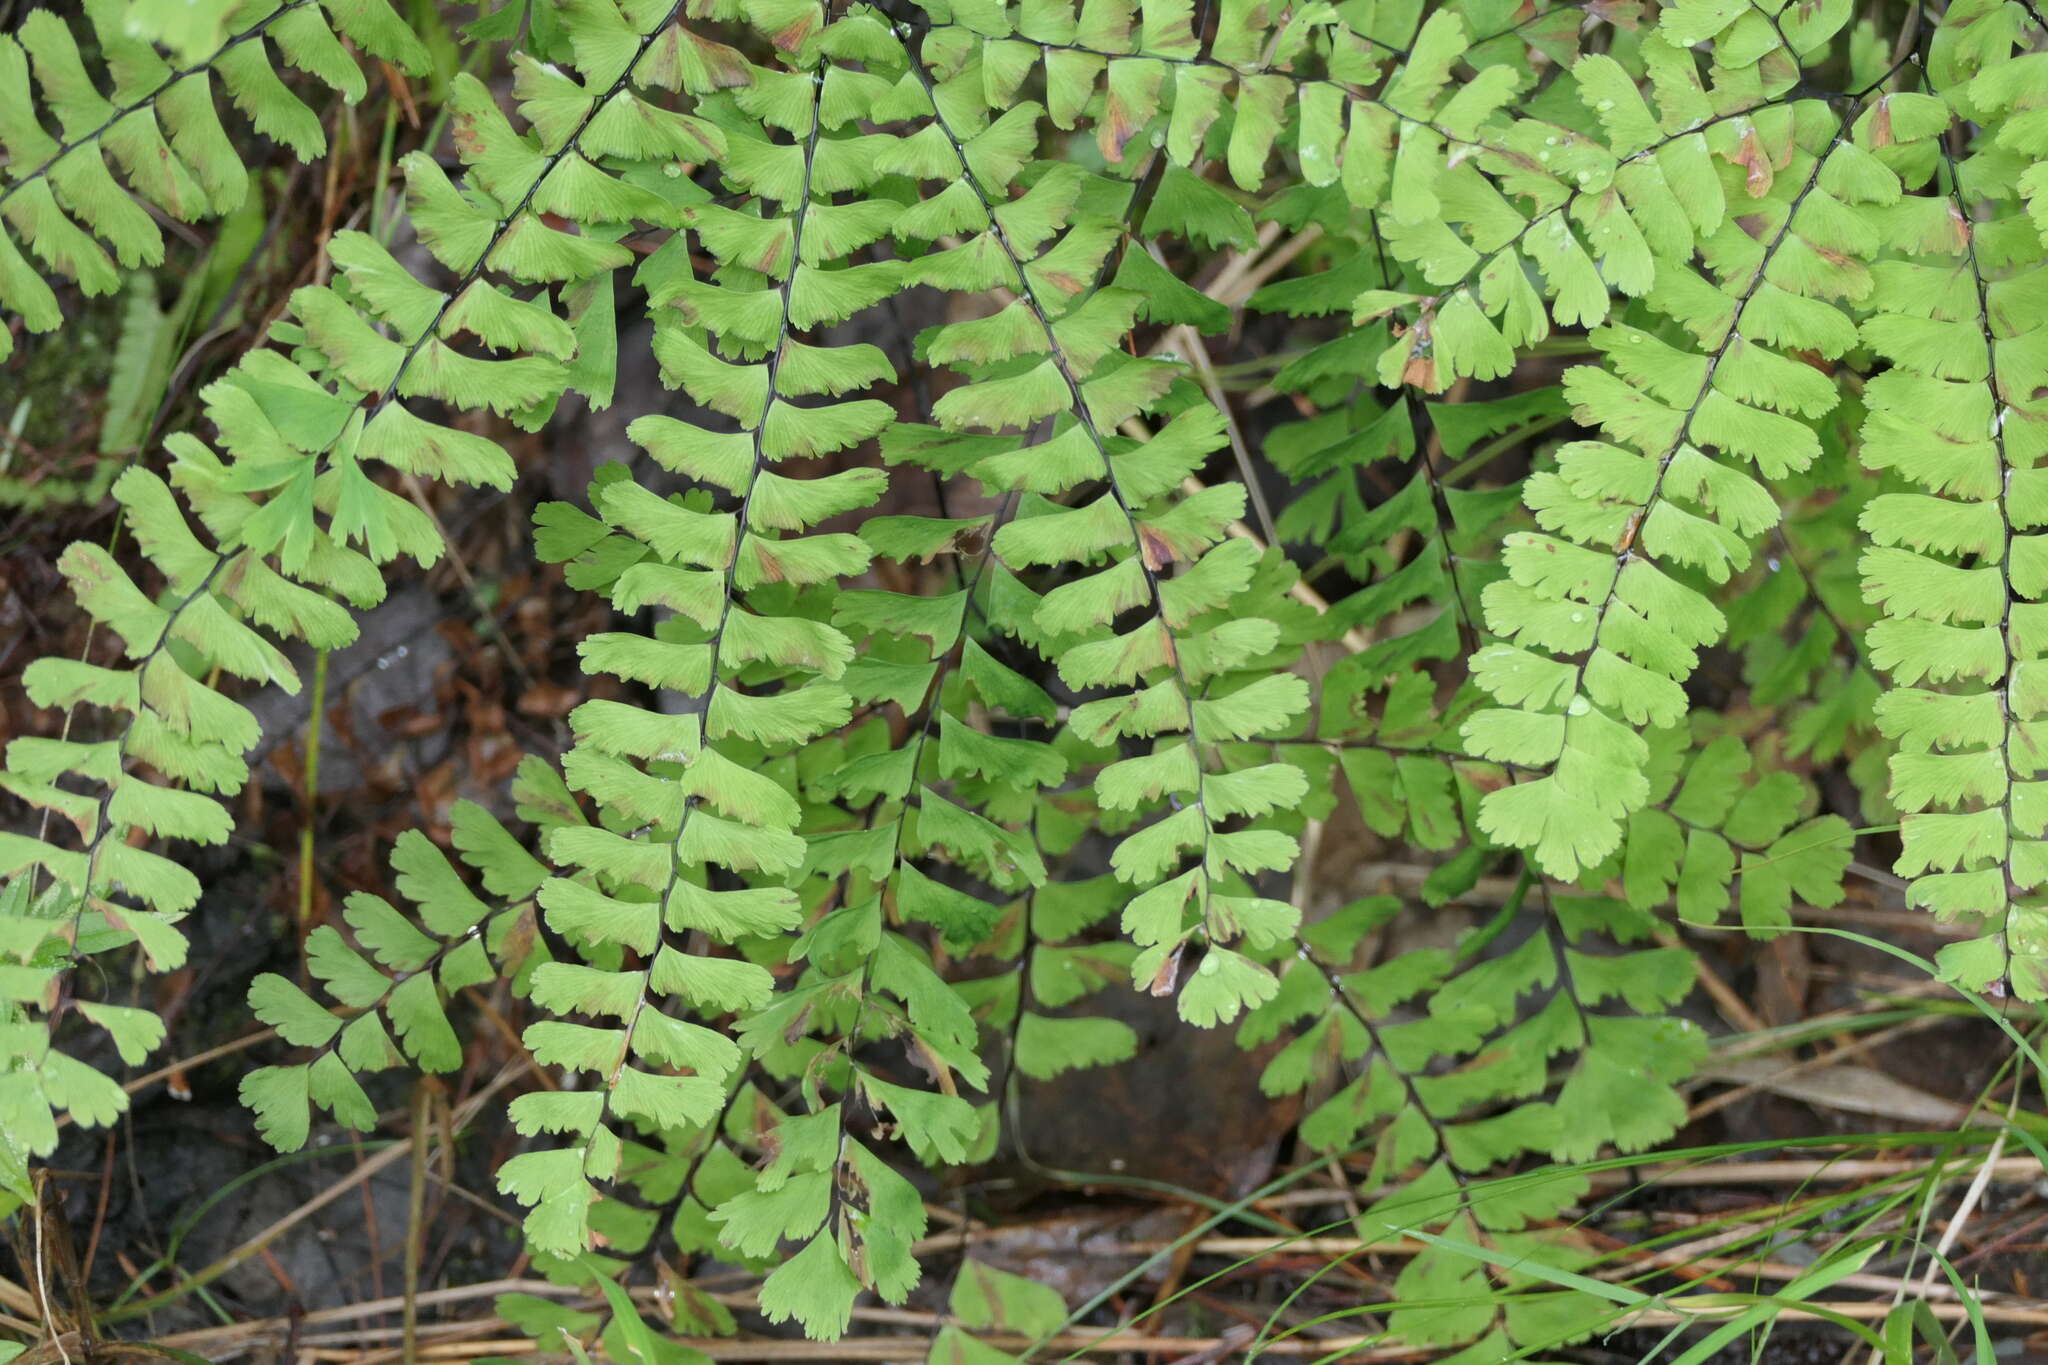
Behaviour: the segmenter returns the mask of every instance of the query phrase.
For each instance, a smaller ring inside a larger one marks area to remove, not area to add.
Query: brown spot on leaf
[[[1959,253],[1967,251],[1970,247],[1973,235],[1973,229],[1969,220],[1951,200],[1947,206],[1949,218],[1955,249]]]
[[[1141,556],[1145,566],[1149,571],[1156,573],[1175,558],[1171,542],[1150,527],[1138,522],[1137,527]]]
[[[1644,514],[1644,510],[1639,508],[1630,514],[1617,546],[1617,553],[1627,553],[1633,545]]]
[[[797,1012],[786,1027],[783,1034],[786,1045],[795,1046],[800,1042],[808,1026],[808,1020],[813,1008],[807,1004]]]
[[[1098,126],[1098,144],[1106,160],[1112,163],[1123,162],[1125,147],[1138,131],[1142,122],[1124,100],[1112,92],[1106,100],[1102,119]]]
[[[786,52],[796,52],[817,28],[817,13],[812,11],[771,36],[771,40],[776,47]]]
[[[1173,995],[1177,982],[1180,959],[1185,945],[1177,945],[1161,964],[1148,986],[1149,993],[1157,998]]]
[[[477,133],[476,120],[471,116],[459,114],[452,120],[451,137],[459,154],[466,163],[481,158],[484,150],[482,140]]]
[[[1746,173],[1746,191],[1752,198],[1761,198],[1767,195],[1773,183],[1775,174],[1770,155],[1763,146],[1754,126],[1745,128],[1733,154],[1728,158],[1732,164],[1743,167]]]
[[[1618,28],[1629,31],[1636,31],[1642,23],[1642,8],[1638,0],[1592,0],[1584,7],[1587,13]]]

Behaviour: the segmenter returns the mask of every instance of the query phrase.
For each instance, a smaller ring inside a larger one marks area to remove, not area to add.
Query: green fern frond
[[[282,1151],[296,1150],[308,1140],[313,1109],[326,1110],[343,1126],[365,1133],[375,1127],[378,1113],[356,1077],[408,1064],[430,1074],[458,1068],[463,1054],[447,1012],[450,998],[467,987],[490,983],[524,971],[530,934],[517,932],[533,918],[531,858],[501,856],[518,847],[489,813],[466,801],[452,811],[458,842],[485,852],[465,852],[464,859],[500,885],[509,869],[525,887],[524,900],[496,910],[472,893],[444,855],[416,830],[401,836],[391,859],[399,889],[414,908],[409,915],[367,891],[350,895],[344,909],[348,938],[330,925],[317,926],[306,939],[307,967],[339,1008],[325,1006],[283,976],[265,972],[252,982],[249,999],[252,1012],[290,1045],[314,1051],[308,1060],[258,1068],[242,1078],[241,1095],[266,1140]]]
[[[243,756],[259,739],[252,714],[207,675],[297,690],[297,676],[274,639],[340,649],[356,637],[352,612],[382,600],[380,565],[402,555],[428,565],[442,552],[442,531],[428,513],[372,476],[380,465],[402,476],[509,488],[515,471],[494,441],[415,412],[417,400],[495,411],[536,426],[572,384],[595,402],[609,401],[609,368],[587,363],[583,332],[614,327],[609,290],[589,287],[633,258],[614,241],[622,224],[594,216],[573,233],[548,222],[568,184],[617,183],[587,158],[638,154],[657,165],[719,147],[721,134],[693,120],[659,116],[630,89],[631,70],[608,70],[588,88],[550,89],[537,139],[515,133],[476,81],[458,81],[455,96],[473,175],[463,192],[423,153],[407,157],[408,201],[421,237],[455,281],[441,290],[416,280],[370,235],[343,231],[331,242],[337,282],[299,289],[272,339],[292,350],[257,350],[202,394],[218,448],[184,432],[169,438],[170,480],[134,467],[114,485],[143,555],[166,586],[161,596],[145,592],[122,564],[94,545],[74,544],[59,562],[86,612],[121,640],[133,667],[115,670],[57,658],[38,659],[23,680],[39,706],[89,705],[115,713],[113,737],[94,742],[23,739],[11,745],[0,785],[75,828],[82,850],[8,833],[4,872],[25,875],[40,938],[89,936],[91,953],[140,940],[158,963],[175,963],[184,949],[175,921],[197,901],[198,883],[180,866],[129,837],[221,840],[229,829],[224,811],[204,794],[234,795],[248,779]],[[25,1034],[0,1085],[24,1113],[67,1108],[26,1062],[47,1049]],[[46,1119],[22,1128],[38,1155],[54,1134]],[[513,288],[558,285],[567,318],[545,292],[522,299]],[[589,195],[589,214],[619,213],[617,196]],[[62,785],[68,773],[104,788],[97,798]],[[501,354],[481,358],[456,348],[464,335]],[[642,41],[649,51],[668,30],[665,18]],[[129,771],[141,763],[162,776],[154,784]],[[36,897],[37,873],[55,884]]]
[[[1303,1097],[1298,1136],[1318,1154],[1357,1153],[1358,1236],[1407,1251],[1385,1325],[1400,1349],[1477,1362],[1554,1353],[1610,1321],[1571,1230],[1588,1160],[1667,1142],[1706,1036],[1679,1014],[1697,965],[1674,931],[1733,923],[1762,938],[1829,904],[1896,811],[1910,901],[1983,929],[1941,958],[1957,984],[2041,998],[2048,809],[2036,795],[2040,602],[2048,206],[2040,15],[2002,0],[1960,0],[1904,37],[1844,7],[1681,0],[1631,26],[1602,11],[1396,1],[1285,7],[1249,0],[533,1],[422,43],[381,0],[88,0],[86,35],[39,11],[0,43],[0,304],[36,331],[60,324],[65,285],[105,293],[166,258],[157,216],[195,222],[243,201],[250,160],[213,101],[217,83],[265,137],[323,156],[324,122],[282,82],[276,56],[351,101],[368,93],[357,53],[455,74],[426,92],[454,148],[407,151],[400,232],[335,230],[259,348],[201,387],[204,419],[113,481],[126,548],[74,544],[58,561],[110,662],[39,658],[23,675],[32,702],[73,713],[10,742],[0,785],[29,815],[0,841],[0,1188],[20,1196],[69,1119],[110,1124],[127,1097],[88,1057],[141,1062],[165,1037],[154,1014],[96,997],[83,961],[135,948],[150,971],[178,966],[202,885],[175,845],[224,842],[260,736],[254,692],[297,687],[292,651],[344,648],[390,578],[436,563],[445,538],[420,481],[512,490],[520,471],[485,428],[546,429],[571,395],[602,409],[633,362],[670,392],[624,418],[634,455],[534,513],[534,553],[606,620],[575,639],[585,687],[559,759],[523,758],[507,801],[523,832],[458,804],[451,859],[418,831],[396,841],[396,904],[361,893],[304,941],[312,989],[261,976],[251,1006],[291,1050],[243,1083],[264,1137],[295,1148],[323,1121],[374,1128],[371,1072],[457,1063],[464,991],[503,983],[541,1081],[508,1105],[517,1148],[497,1169],[536,1269],[583,1303],[507,1295],[501,1314],[548,1348],[651,1363],[734,1319],[682,1277],[682,1257],[757,1271],[762,1315],[837,1339],[864,1294],[902,1305],[923,1280],[924,1178],[1030,1146],[1029,1084],[1134,1058],[1139,1034],[1096,1000],[1135,987],[1260,1053],[1267,1097]],[[1057,1297],[967,1258],[934,1357],[1008,1359],[977,1332],[1047,1337],[1069,1321]],[[1464,935],[1412,940],[1410,924],[1458,902],[1485,907]]]
[[[1900,874],[1912,879],[1910,902],[1982,926],[1984,936],[1943,950],[1943,970],[1975,988],[2005,979],[2025,999],[2047,993],[2034,900],[2048,873],[2036,796],[2033,727],[2044,705],[2029,684],[2042,644],[2035,625],[2044,582],[2034,568],[2048,515],[2035,467],[2048,448],[2048,414],[2037,398],[2048,363],[2038,299],[2048,279],[2039,266],[2041,239],[1996,137],[1958,160],[1940,141],[1951,121],[2005,109],[2019,88],[2000,66],[1938,98],[1897,99],[1865,116],[1857,131],[1863,140],[1915,153],[1930,187],[1891,204],[1884,235],[1899,255],[1878,265],[1861,339],[1889,368],[1870,379],[1861,453],[1867,467],[1892,473],[1898,486],[1866,504],[1860,524],[1873,543],[1861,559],[1865,597],[1884,613],[1868,634],[1873,661],[1895,684],[1877,703],[1878,725],[1894,743],[1890,796],[1901,813]],[[2009,64],[2016,73],[2039,61],[2025,56]]]
[[[344,39],[410,72],[423,73],[430,63],[424,46],[383,0],[245,0],[222,8],[220,32],[209,50],[184,52],[185,64],[175,66],[137,33],[130,6],[111,0],[90,0],[84,11],[108,79],[105,88],[90,75],[73,31],[53,11],[30,11],[17,34],[0,36],[0,221],[0,308],[20,316],[32,331],[51,331],[63,321],[58,298],[30,258],[52,275],[75,282],[87,295],[114,292],[121,284],[120,269],[162,263],[165,243],[149,209],[186,223],[225,214],[243,202],[249,183],[244,156],[222,125],[213,86],[216,79],[253,127],[310,161],[326,153],[322,120],[280,81],[272,51],[353,103],[367,92],[363,75]],[[12,350],[11,329],[0,327],[0,361]]]
[[[1111,858],[1116,874],[1140,893],[1124,911],[1123,927],[1143,949],[1132,968],[1138,983],[1170,982],[1184,950],[1206,944],[1200,994],[1229,978],[1230,987],[1214,1005],[1183,1005],[1226,1018],[1270,991],[1270,975],[1223,946],[1254,924],[1257,939],[1292,925],[1292,908],[1235,890],[1236,879],[1289,865],[1295,841],[1273,829],[1224,829],[1233,815],[1262,814],[1298,801],[1305,787],[1296,772],[1277,765],[1220,771],[1215,755],[1221,746],[1282,731],[1307,704],[1306,687],[1282,673],[1232,688],[1230,681],[1267,660],[1280,646],[1279,628],[1244,608],[1260,568],[1257,548],[1226,533],[1245,508],[1242,488],[1223,484],[1177,500],[1170,496],[1223,438],[1223,418],[1201,397],[1174,398],[1172,366],[1111,354],[1104,340],[1131,326],[1145,297],[1113,284],[1088,292],[1044,264],[1084,243],[1097,259],[1116,244],[1115,219],[1090,220],[1069,208],[1033,222],[1020,207],[1055,187],[1059,202],[1080,203],[1076,179],[1047,168],[1025,197],[1003,204],[991,191],[995,170],[981,149],[1002,130],[1002,120],[980,130],[955,125],[944,85],[926,85],[954,164],[933,166],[932,177],[955,176],[975,194],[968,223],[997,267],[988,277],[924,278],[944,289],[1005,288],[1017,301],[983,322],[949,323],[927,339],[931,354],[976,364],[934,410],[942,431],[1000,436],[1003,449],[972,466],[988,489],[1021,498],[1020,515],[994,534],[993,549],[1009,572],[1072,566],[1063,585],[1039,598],[1021,637],[1050,656],[1068,688],[1113,690],[1076,708],[1068,722],[1084,743],[1112,748],[1125,740],[1151,741],[1151,751],[1108,764],[1095,778],[1096,800],[1109,811],[1146,811],[1170,803],[1171,813],[1124,838]],[[1165,399],[1171,418],[1140,444],[1107,434]],[[978,335],[1015,316],[1003,349],[981,350]],[[1079,506],[1045,505],[1092,482],[1103,490]],[[1064,234],[1033,258],[1028,252],[1064,228]]]
[[[615,1028],[548,1020],[528,1029],[527,1044],[552,1063],[600,1074],[594,1090],[521,1097],[512,1116],[523,1131],[568,1134],[571,1145],[525,1152],[501,1169],[501,1187],[532,1208],[525,1226],[538,1249],[567,1256],[585,1247],[597,1185],[619,1173],[622,1126],[701,1126],[718,1111],[741,1064],[741,1050],[725,1033],[679,1016],[759,1012],[775,988],[763,966],[690,950],[691,937],[725,945],[795,929],[804,911],[785,881],[807,862],[797,799],[762,763],[846,724],[853,706],[842,679],[854,652],[846,636],[813,613],[824,588],[867,567],[873,551],[855,536],[815,530],[822,521],[873,502],[882,481],[866,473],[796,480],[776,466],[868,438],[892,417],[885,405],[863,398],[798,407],[794,399],[844,395],[892,372],[870,347],[812,347],[796,334],[863,306],[844,302],[862,268],[821,270],[848,249],[807,250],[814,179],[861,173],[823,147],[826,120],[815,65],[762,70],[756,90],[781,73],[796,78],[774,88],[795,98],[760,107],[794,142],[769,144],[763,127],[729,132],[733,179],[765,209],[758,219],[711,207],[691,215],[713,254],[748,260],[738,288],[696,285],[683,255],[653,256],[642,276],[657,303],[679,302],[659,315],[654,346],[666,379],[738,429],[725,432],[664,416],[638,419],[630,432],[659,469],[687,478],[702,492],[665,498],[613,467],[591,486],[591,514],[561,505],[541,510],[548,555],[573,562],[572,580],[631,612],[656,604],[674,613],[651,633],[612,631],[582,643],[583,666],[676,698],[661,711],[619,702],[588,702],[571,717],[578,741],[565,760],[565,777],[597,805],[601,823],[555,828],[547,848],[561,872],[541,890],[549,924],[586,955],[584,964],[555,964],[536,975],[536,1002],[551,1012],[608,1018]],[[740,321],[739,362],[716,355],[699,329],[704,313]],[[640,36],[642,54],[655,50],[660,28]]]
[[[1896,200],[1898,179],[1817,105],[1802,105],[1781,123],[1786,172],[1725,165],[1727,216],[1702,243],[1708,274],[1665,256],[1654,304],[1676,326],[1658,329],[1611,323],[1591,336],[1606,362],[1569,371],[1565,388],[1584,422],[1599,425],[1613,442],[1574,442],[1559,452],[1557,470],[1531,476],[1524,497],[1545,532],[1510,536],[1504,556],[1510,577],[1486,590],[1487,623],[1506,641],[1473,657],[1477,681],[1510,709],[1481,712],[1465,725],[1466,741],[1482,756],[1549,771],[1540,779],[1490,794],[1481,819],[1495,839],[1531,849],[1542,870],[1569,879],[1616,849],[1624,821],[1649,799],[1641,726],[1673,726],[1687,713],[1683,684],[1726,620],[1695,584],[1723,583],[1748,564],[1754,537],[1778,522],[1777,505],[1764,484],[1730,461],[1751,462],[1766,481],[1806,469],[1820,452],[1809,421],[1834,409],[1836,388],[1786,348],[1837,356],[1854,344],[1853,326],[1839,307],[1867,296],[1877,237],[1849,207]],[[1801,143],[1798,111],[1813,115]]]

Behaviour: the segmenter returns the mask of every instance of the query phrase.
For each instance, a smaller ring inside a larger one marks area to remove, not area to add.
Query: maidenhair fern
[[[383,0],[337,0],[324,8],[310,0],[252,0],[234,5],[213,48],[167,56],[133,31],[131,7],[117,0],[95,0],[83,9],[105,78],[92,75],[71,25],[50,9],[28,11],[16,33],[0,35],[0,221],[0,305],[40,332],[61,325],[60,299],[30,259],[90,295],[119,289],[120,268],[163,263],[165,242],[150,210],[187,222],[225,214],[240,205],[248,190],[247,155],[223,127],[215,82],[259,133],[282,143],[304,161],[322,156],[328,145],[322,119],[278,76],[277,56],[354,102],[367,91],[363,72],[343,40],[410,70],[424,71],[430,59],[422,43]],[[0,331],[0,360],[13,348],[11,331]]]
[[[863,1293],[900,1304],[918,1284],[927,1208],[908,1167],[962,1168],[1029,1142],[1028,1083],[1131,1058],[1133,1029],[1074,1007],[1105,990],[1145,990],[1263,1054],[1266,1096],[1306,1095],[1300,1142],[1353,1160],[1360,1236],[1429,1238],[1395,1283],[1394,1336],[1474,1362],[1545,1352],[1601,1325],[1568,1224],[1588,1185],[1572,1164],[1670,1139],[1706,1035],[1678,1014],[1697,964],[1666,928],[1732,922],[1763,936],[1840,899],[1852,857],[1880,858],[1892,810],[1911,902],[1973,926],[1940,965],[1958,985],[2048,998],[2048,803],[2035,727],[2048,722],[2048,329],[2048,30],[2023,2],[1958,0],[1943,10],[1682,0],[1653,14],[1394,0],[1284,6],[1257,0],[532,0],[471,23],[460,73],[380,0],[185,5],[92,0],[85,31],[38,10],[0,38],[0,352],[167,255],[158,217],[197,223],[237,207],[262,160],[222,107],[306,160],[326,155],[325,119],[304,98],[429,72],[450,136],[399,157],[403,212],[336,230],[259,345],[202,390],[202,420],[112,482],[126,541],[72,544],[59,567],[120,656],[37,658],[24,686],[65,718],[9,744],[0,782],[28,815],[0,843],[0,1187],[23,1199],[63,1120],[108,1125],[127,1104],[93,1028],[131,1065],[163,1044],[161,1020],[107,1000],[82,962],[137,948],[150,972],[178,968],[201,887],[176,845],[226,841],[260,736],[252,693],[299,687],[291,649],[347,646],[359,613],[447,548],[429,484],[514,488],[521,469],[486,431],[551,431],[574,406],[608,407],[622,366],[656,373],[670,394],[623,416],[633,455],[533,513],[533,553],[611,618],[575,643],[587,685],[560,752],[527,756],[506,802],[456,807],[453,861],[416,830],[390,856],[399,901],[360,891],[304,939],[306,977],[259,976],[250,1005],[288,1047],[241,1086],[263,1136],[291,1150],[322,1124],[375,1128],[365,1074],[459,1065],[469,992],[507,982],[541,1083],[508,1103],[519,1148],[496,1173],[541,1272],[604,1297],[601,1315],[512,1295],[507,1320],[652,1360],[661,1330],[730,1331],[730,1315],[676,1280],[674,1252],[756,1267],[764,1315],[836,1338]],[[1065,1314],[1034,1287],[968,1260],[938,1350],[997,1360],[972,1330],[1058,1331]],[[1336,836],[1406,851],[1427,869],[1410,895],[1317,895],[1311,851]],[[1489,873],[1514,878],[1505,904],[1453,944],[1397,950],[1399,926],[1472,896]],[[623,1287],[658,1278],[671,1323],[645,1321]]]

